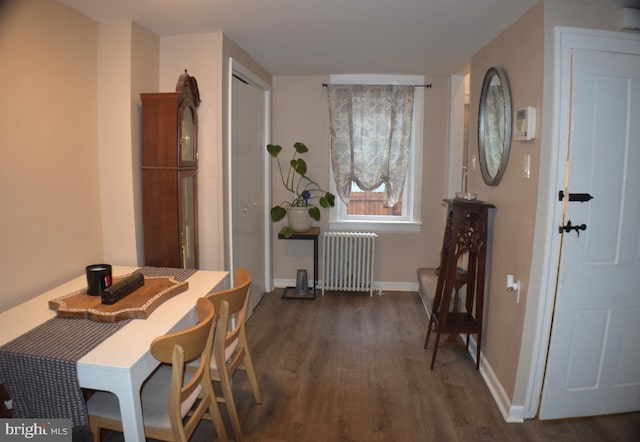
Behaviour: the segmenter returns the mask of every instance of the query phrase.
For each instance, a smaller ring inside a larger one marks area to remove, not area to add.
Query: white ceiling
[[[97,21],[131,20],[159,36],[222,31],[273,75],[335,74],[348,73],[386,73],[448,75],[465,73],[471,56],[533,6],[539,0],[58,0]],[[639,0],[569,0],[623,6],[637,4]]]

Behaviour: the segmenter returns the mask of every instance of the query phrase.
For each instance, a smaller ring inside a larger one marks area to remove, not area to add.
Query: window
[[[384,197],[385,185],[384,183],[376,189],[370,191],[362,190],[357,184],[353,183],[351,193],[350,203],[346,208],[346,215],[396,216],[402,216],[402,195],[393,207],[384,207]]]
[[[330,209],[329,225],[332,229],[361,230],[408,232],[419,231],[421,225],[420,218],[420,192],[421,186],[424,92],[424,88],[418,86],[414,91],[414,103],[409,160],[406,177],[402,193],[397,203],[391,208],[385,208],[383,203],[385,191],[383,183],[379,188],[369,191],[363,191],[355,183],[351,183],[351,198],[348,206],[337,196],[335,208]],[[330,80],[331,84],[396,85],[422,85],[425,77],[419,76],[372,75],[331,75]],[[332,169],[331,168],[330,191],[337,195],[336,186]]]

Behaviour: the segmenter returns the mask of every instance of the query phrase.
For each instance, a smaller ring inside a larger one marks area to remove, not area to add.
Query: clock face
[[[182,115],[180,139],[180,161],[195,161],[195,133],[194,116],[190,106],[185,106],[182,111]]]

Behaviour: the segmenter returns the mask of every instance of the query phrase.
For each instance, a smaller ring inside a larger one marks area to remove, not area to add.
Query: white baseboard
[[[480,355],[481,360],[480,367],[480,373],[503,417],[506,423],[520,423],[524,422],[524,406],[513,406],[511,401],[482,352]],[[471,336],[468,350],[475,363],[476,349],[476,340]],[[466,335],[461,335],[461,339],[466,339]]]
[[[397,282],[373,281],[373,287],[375,291],[395,291],[418,292],[418,282]],[[286,279],[280,278],[278,279],[274,279],[274,285],[276,288],[293,287],[297,284],[295,279]],[[318,283],[318,288],[321,289],[323,281],[319,280]],[[313,281],[309,279],[309,285],[312,286]]]
[[[295,287],[296,285],[296,280],[294,279],[274,279],[274,287],[276,288]],[[313,281],[309,279],[309,285],[311,286],[313,285]]]
[[[417,292],[418,290],[418,282],[390,282],[380,281],[373,283],[375,289],[390,291],[394,291]]]

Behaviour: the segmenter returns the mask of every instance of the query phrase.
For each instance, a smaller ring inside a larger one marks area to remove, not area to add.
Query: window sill
[[[387,221],[383,222],[375,221],[329,221],[329,226],[330,230],[359,231],[372,231],[376,233],[384,232],[385,233],[416,233],[421,232],[422,222],[418,221]]]

